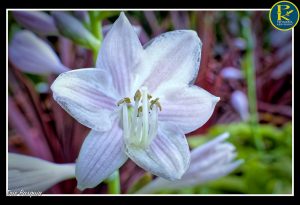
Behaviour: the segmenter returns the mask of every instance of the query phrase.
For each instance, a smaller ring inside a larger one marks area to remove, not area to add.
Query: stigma
[[[143,148],[147,148],[151,143],[157,134],[158,124],[158,111],[163,109],[160,104],[159,98],[153,98],[148,92],[147,87],[143,87],[139,90],[137,90],[133,98],[133,99],[126,97],[120,100],[116,105],[121,106],[121,115],[123,131],[124,138],[126,143],[138,147]]]

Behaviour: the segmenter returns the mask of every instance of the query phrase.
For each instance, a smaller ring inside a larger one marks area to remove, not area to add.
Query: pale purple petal
[[[195,152],[191,154],[193,155],[191,165],[192,163],[192,165],[185,174],[187,178],[192,176],[195,174],[197,175],[200,171],[203,172],[207,170],[209,170],[213,167],[217,167],[230,162],[236,157],[236,153],[234,152],[235,148],[232,144],[228,143],[223,143],[218,145],[213,148],[208,152],[201,155],[196,155]]]
[[[8,153],[8,189],[12,191],[39,191],[41,192],[45,191],[61,181],[75,177],[75,164],[57,164],[50,162],[37,158],[20,154]]]
[[[12,11],[12,13],[17,22],[19,23],[26,28],[39,34],[44,35],[57,35],[58,31],[56,27],[53,19],[50,15],[45,12],[39,11],[34,11],[18,10],[16,11]]]
[[[84,142],[81,148],[79,156],[76,163],[76,177],[78,182],[77,187],[81,190],[88,188],[92,188],[96,186],[111,175],[112,173],[123,165],[127,159],[127,157],[124,151],[123,135],[122,130],[118,127],[118,123],[114,123],[112,129],[107,132],[97,132],[92,130],[87,137]]]
[[[237,90],[233,92],[231,96],[231,103],[234,109],[235,109],[242,119],[242,120],[246,121],[247,120],[249,116],[248,103],[248,99],[246,95],[241,91]]]
[[[292,75],[292,70],[293,62],[291,54],[290,57],[285,58],[285,60],[274,68],[273,69],[272,73],[271,74],[271,78],[273,78],[273,79],[277,80],[283,77],[288,74]]]
[[[191,155],[193,161],[201,156],[205,156],[205,154],[214,149],[214,147],[221,143],[229,137],[229,133],[227,132],[224,133],[218,136],[214,139],[192,150]]]
[[[144,46],[146,53],[141,64],[135,69],[136,79],[136,87],[139,87],[141,84],[147,87],[151,93],[158,96],[164,93],[164,90],[173,87],[185,86],[195,79],[198,73],[200,61],[201,48],[202,44],[196,32],[189,30],[179,30],[162,34],[152,40]]]
[[[105,35],[109,32],[113,25],[111,24],[109,24],[102,27],[102,32],[103,36],[107,36]],[[138,36],[140,35],[142,30],[141,26],[132,25],[132,26],[134,30]]]
[[[135,145],[126,144],[126,151],[128,156],[139,166],[155,175],[171,180],[180,179],[187,169],[189,165],[190,159],[190,153],[188,144],[184,135],[181,131],[174,126],[168,126],[164,125],[159,128],[158,135],[154,139],[148,148],[146,149],[134,146]]]
[[[113,25],[111,29],[105,37],[100,50],[96,64],[98,68],[105,69],[112,77],[114,86],[122,97],[126,97],[131,92],[132,74],[133,69],[139,61],[140,57],[143,53],[143,48],[140,42],[136,33],[123,12]]]
[[[112,111],[115,106],[117,101],[115,95],[109,75],[104,70],[92,68],[87,69],[78,69],[61,74],[54,82],[51,87],[53,94],[53,98],[72,116],[82,124],[98,131],[108,131],[112,126],[114,116]]]
[[[159,190],[164,189],[169,189],[176,190],[197,185],[213,180],[215,180],[230,173],[231,172],[243,163],[243,160],[239,160],[233,161],[236,156],[235,148],[232,144],[228,142],[223,141],[228,138],[229,134],[225,133],[215,139],[208,142],[202,145],[195,149],[191,153],[191,162],[189,167],[180,180],[172,181],[167,180],[159,177],[138,191],[139,194],[144,193],[152,193]]]
[[[222,69],[221,73],[220,73],[223,78],[228,79],[238,80],[239,79],[243,79],[243,76],[242,71],[236,68],[232,67],[226,67]]]
[[[245,162],[243,161],[245,160],[237,160],[228,164],[224,164],[220,166],[216,166],[212,169],[207,170],[202,172],[197,177],[198,184],[199,183],[204,183],[209,181],[218,179],[219,178],[227,175],[238,167]],[[191,182],[196,179],[194,178],[190,178],[189,179]]]
[[[21,70],[25,72],[36,74],[42,74],[55,73],[59,74],[66,71],[70,70],[64,66],[59,59],[51,47],[44,41],[36,36],[36,35],[29,31],[24,30],[18,32],[14,35],[12,40],[9,46],[9,59],[11,63]]]
[[[159,121],[176,124],[180,128],[186,133],[191,132],[200,127],[210,118],[214,110],[216,104],[220,99],[201,88],[196,86],[180,88],[172,90],[165,94],[164,98],[160,100],[161,102],[162,110],[159,114]]]
[[[82,10],[77,10],[75,11],[74,12],[74,16],[80,20],[81,21],[85,23],[90,23],[89,14],[88,16],[88,11]]]

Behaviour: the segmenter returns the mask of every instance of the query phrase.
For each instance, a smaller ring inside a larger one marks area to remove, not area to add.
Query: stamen
[[[146,139],[148,135],[149,126],[148,117],[148,100],[147,96],[148,98],[147,88],[143,87],[142,90],[143,94],[142,92],[142,100],[143,106],[142,104],[143,109],[142,110],[143,114],[142,119],[143,117],[143,137],[142,142],[144,142],[148,139]]]
[[[126,97],[125,99],[124,97],[124,102],[128,104],[132,102],[131,101],[130,98]]]
[[[128,109],[127,105],[123,105],[123,125],[124,135],[125,139],[128,139],[130,137],[129,134],[129,130],[128,115]]]
[[[131,128],[130,133],[135,133],[136,131],[136,126],[135,126],[137,122],[137,118],[139,114],[138,108],[139,104],[139,102],[141,95],[138,99],[138,96],[137,98],[135,97],[135,101],[134,110],[133,114],[131,118],[131,124],[132,124]],[[139,89],[136,93],[138,92],[139,91],[140,93]],[[136,96],[138,94],[134,95]]]
[[[124,98],[117,102],[117,106],[119,106],[124,103],[128,103],[127,104],[131,103],[131,102],[130,98],[126,97],[127,98]]]
[[[149,136],[149,141],[151,142],[155,137],[157,133],[158,125],[158,116],[157,107],[155,106],[153,110],[153,112],[151,112],[150,117],[150,121]]]
[[[159,109],[161,112],[162,110],[162,108],[160,103],[159,102],[158,100],[155,104]]]
[[[137,130],[136,135],[137,139],[137,143],[140,144],[142,141],[143,134],[142,129],[142,122],[141,117],[138,117],[137,124]]]
[[[137,90],[135,94],[134,99],[135,101],[139,101],[141,98],[141,94],[140,90]]]
[[[156,98],[156,99],[150,101],[150,109],[153,109],[153,105],[157,104],[157,103],[159,99],[160,98]]]
[[[145,86],[139,90],[137,90],[133,98],[134,100],[134,106],[131,102],[130,98],[126,97],[120,100],[117,105],[125,104],[122,107],[122,116],[123,122],[124,138],[127,142],[136,146],[142,147],[144,148],[149,146],[154,138],[155,138],[157,134],[158,124],[158,109],[161,110],[162,108],[159,102],[159,98],[154,98],[156,99],[149,101],[152,97],[148,92],[147,88]]]

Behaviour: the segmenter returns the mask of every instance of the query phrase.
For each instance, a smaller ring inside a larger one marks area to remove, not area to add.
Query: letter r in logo
[[[287,21],[290,19],[286,17],[293,12],[293,10],[285,12],[284,16],[283,14],[283,10],[287,10],[291,7],[288,5],[277,5],[277,20],[282,20],[282,19]]]

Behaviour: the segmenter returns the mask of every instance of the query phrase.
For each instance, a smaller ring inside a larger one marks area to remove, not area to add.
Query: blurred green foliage
[[[256,138],[252,133],[252,129],[250,125],[246,123],[233,123],[231,124],[227,124],[212,126],[206,135],[188,137],[190,146],[194,148],[212,139],[223,132],[229,132],[230,134],[229,142],[233,143],[236,147],[238,155],[237,159],[243,159],[246,161],[241,166],[228,176],[189,189],[185,189],[171,192],[167,190],[159,193],[196,194],[292,194],[292,126],[290,122],[280,128],[269,125],[259,125],[255,133],[259,134],[265,148],[261,150],[257,149],[255,142]]]

